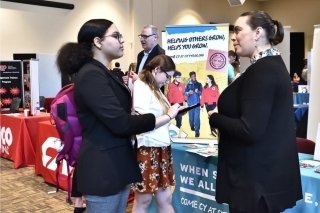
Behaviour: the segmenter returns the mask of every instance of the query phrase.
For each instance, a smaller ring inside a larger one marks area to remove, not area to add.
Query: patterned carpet
[[[0,158],[1,171],[0,176],[0,213],[29,213],[37,212],[41,213],[68,212],[73,212],[73,206],[65,202],[66,195],[65,191],[60,190],[56,193],[47,193],[55,191],[55,187],[48,184],[44,182],[42,177],[34,174],[34,167],[28,167],[17,169],[13,169],[13,163],[6,159]],[[127,212],[131,212],[132,204],[128,206]]]

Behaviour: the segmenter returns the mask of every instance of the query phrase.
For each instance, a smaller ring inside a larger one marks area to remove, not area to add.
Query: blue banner
[[[215,199],[215,191],[216,173],[217,157],[210,157],[206,158],[197,154],[186,152],[186,146],[179,144],[172,144],[174,166],[176,185],[173,192],[173,206],[176,213],[201,213],[205,212],[210,213],[229,213],[229,205],[217,203]],[[157,212],[155,202],[153,201],[152,205],[148,212],[153,213]]]

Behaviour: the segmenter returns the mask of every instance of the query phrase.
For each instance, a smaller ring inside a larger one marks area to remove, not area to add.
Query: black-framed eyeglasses
[[[162,71],[161,72],[165,73],[167,79],[171,78],[170,77],[170,76],[165,70],[160,67],[158,68]]]
[[[169,73],[168,75],[167,72],[163,71],[165,74],[167,79],[171,78],[170,77]]]
[[[157,34],[145,35],[141,34],[137,36],[140,38],[141,40],[141,38],[146,39],[152,36],[156,35]]]
[[[118,32],[115,32],[110,35],[102,36],[105,37],[112,37],[116,39],[121,43],[123,39],[123,35],[122,34]]]

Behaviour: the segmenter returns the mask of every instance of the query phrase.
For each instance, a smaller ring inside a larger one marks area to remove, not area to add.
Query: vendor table
[[[15,113],[11,114],[1,114],[1,157],[9,159],[13,161],[13,167],[18,168],[26,166],[35,166],[35,149],[38,136],[38,122],[48,120],[50,119],[50,114],[46,113],[41,113],[40,115],[32,116],[25,117],[23,113]]]

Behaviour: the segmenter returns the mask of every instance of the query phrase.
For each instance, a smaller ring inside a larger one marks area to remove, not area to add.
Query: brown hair
[[[161,70],[165,72],[170,71],[174,71],[176,67],[171,57],[170,57],[166,55],[162,54],[155,57],[148,63],[143,71],[139,73],[140,80],[147,84],[150,88],[151,90],[157,98],[162,106],[164,110],[166,113],[170,106],[167,100],[164,99],[164,96],[160,90],[160,89],[152,73],[153,71],[156,67],[160,67]]]

